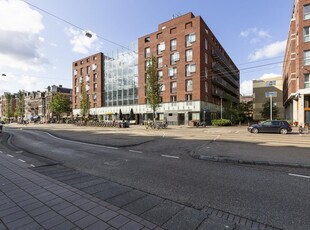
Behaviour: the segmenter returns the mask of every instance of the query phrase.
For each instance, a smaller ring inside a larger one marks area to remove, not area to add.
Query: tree
[[[242,102],[240,103],[238,108],[239,114],[239,121],[243,122],[247,122],[251,121],[253,112],[253,101],[249,101],[247,102]]]
[[[56,114],[57,118],[58,121],[62,113],[67,113],[71,111],[70,104],[70,102],[66,95],[59,93],[55,93],[57,94],[53,95],[52,99],[49,105],[51,111]]]
[[[265,120],[270,119],[270,99],[264,103],[263,105],[263,109],[264,110],[260,111],[261,115]],[[279,111],[278,107],[277,106],[273,104],[272,107],[272,118],[275,119],[278,117]]]
[[[152,57],[148,62],[147,71],[146,69],[147,74],[146,91],[147,102],[150,106],[152,109],[153,115],[153,119],[155,122],[155,114],[156,110],[159,106],[160,102],[160,96],[162,85],[158,82],[157,71],[157,62],[155,57],[153,55]]]
[[[85,120],[85,117],[89,115],[90,105],[89,97],[88,96],[86,90],[86,88],[83,81],[81,81],[81,91],[80,106],[80,110],[83,120]]]
[[[19,117],[21,121],[23,121],[25,108],[25,102],[24,91],[19,90],[19,92],[17,94],[17,100],[16,109],[15,113],[17,117]]]
[[[5,107],[5,115],[7,119],[9,119],[10,122],[10,119],[13,115],[12,107],[11,105],[12,101],[12,97],[11,93],[5,93],[5,98],[6,102]]]

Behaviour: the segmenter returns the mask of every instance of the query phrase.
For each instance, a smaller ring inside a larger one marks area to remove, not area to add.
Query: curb
[[[251,161],[239,159],[235,159],[224,157],[211,156],[201,155],[193,155],[192,154],[193,158],[201,160],[216,162],[230,163],[237,164],[254,165],[273,166],[282,167],[301,168],[305,168],[310,169],[310,165],[294,164],[285,163],[281,162],[277,162],[259,161]]]

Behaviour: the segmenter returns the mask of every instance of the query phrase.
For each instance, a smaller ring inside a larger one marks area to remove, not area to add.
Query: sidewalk
[[[20,229],[24,230],[29,229],[55,229],[59,230],[64,229],[85,229],[90,230],[95,229],[100,230],[111,229],[134,230],[161,229],[154,224],[115,206],[68,185],[45,176],[27,168],[26,164],[16,159],[11,157],[0,151],[0,229]]]

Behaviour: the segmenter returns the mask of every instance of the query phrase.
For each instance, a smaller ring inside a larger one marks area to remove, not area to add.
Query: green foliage
[[[84,121],[86,115],[87,116],[89,115],[90,107],[90,103],[86,90],[86,88],[83,81],[81,83],[81,90],[80,107],[80,111]]]
[[[60,93],[56,93],[58,94],[53,95],[52,100],[49,105],[52,112],[56,114],[59,121],[59,118],[62,113],[66,113],[70,112],[70,102],[68,98],[64,95]]]
[[[5,93],[5,98],[6,102],[5,107],[5,115],[7,119],[8,117],[8,119],[13,116],[12,105],[11,106],[12,101],[12,97],[11,93]]]
[[[263,109],[264,110],[260,111],[262,117],[266,120],[270,119],[270,99],[264,103],[263,105]],[[279,110],[277,106],[273,105],[272,106],[272,119],[277,119],[279,114]]]
[[[152,57],[149,61],[149,64],[146,71],[147,73],[146,92],[147,101],[152,109],[153,113],[153,117],[155,120],[155,114],[156,110],[160,103],[160,97],[161,89],[162,85],[158,82],[157,71],[157,62],[155,57],[153,55]]]
[[[16,110],[14,115],[17,117],[20,117],[22,119],[24,117],[25,105],[24,91],[19,90],[19,92],[17,94],[17,99]]]
[[[227,119],[214,119],[216,120],[212,120],[211,122],[213,126],[229,126],[233,123],[229,120]]]

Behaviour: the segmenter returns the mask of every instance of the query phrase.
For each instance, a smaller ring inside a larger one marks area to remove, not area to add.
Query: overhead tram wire
[[[20,0],[31,6],[53,17],[74,27],[86,33],[85,35],[88,36],[87,33],[89,33],[88,30],[85,29],[62,18],[41,8],[28,2],[25,0]],[[95,33],[98,38],[99,38],[105,41],[120,47],[129,51],[137,53],[136,51],[129,49],[129,48],[115,42],[105,38]]]
[[[72,26],[84,32],[87,32],[87,30],[73,23],[45,10],[35,5],[30,3],[25,0],[20,0],[31,6],[55,18]],[[282,61],[280,62],[268,63],[263,65],[253,66],[240,69],[237,71],[228,71],[222,72],[223,74],[230,73],[236,74],[241,72],[241,71],[258,68],[268,66],[283,63],[286,61]],[[97,37],[105,41],[120,47],[129,51],[137,53],[136,51],[129,49],[129,48],[117,43],[103,37],[97,34],[96,35]],[[268,60],[279,58],[282,56],[280,56],[278,57],[272,58],[256,61],[244,63],[239,64],[239,66],[258,62],[262,62]],[[228,67],[227,64],[226,67]],[[213,73],[211,76],[212,77]]]

